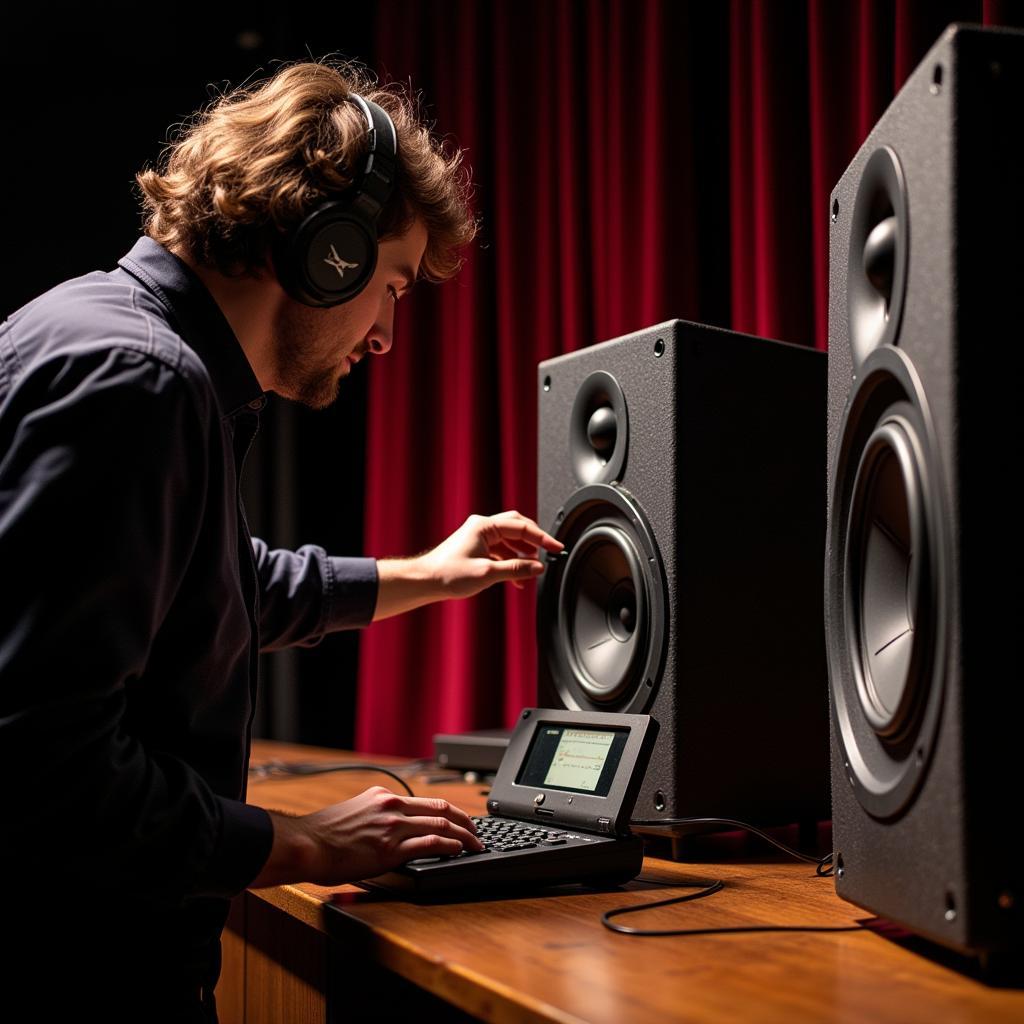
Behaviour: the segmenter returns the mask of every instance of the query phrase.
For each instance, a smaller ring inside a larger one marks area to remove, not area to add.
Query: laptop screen
[[[518,785],[590,794],[596,796],[607,796],[620,761],[629,733],[629,729],[579,727],[556,723],[538,722],[527,756],[515,781]]]

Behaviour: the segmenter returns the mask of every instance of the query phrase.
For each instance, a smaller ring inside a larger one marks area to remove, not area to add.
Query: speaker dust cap
[[[538,639],[560,697],[568,709],[642,712],[652,698],[654,685],[663,661],[667,636],[665,577],[650,528],[632,496],[622,488],[597,483],[577,491],[565,505],[551,533],[566,544],[568,558],[550,563],[540,582],[538,597]]]
[[[569,437],[570,457],[574,475],[578,484],[610,483],[622,479],[628,444],[628,417],[624,393],[616,378],[606,371],[599,370],[588,375],[578,389],[571,412]]]
[[[869,354],[881,345],[896,345],[906,289],[909,248],[909,218],[905,178],[897,155],[891,147],[883,146],[875,151],[867,161],[858,186],[851,223],[847,287],[849,334],[854,369],[858,370]]]

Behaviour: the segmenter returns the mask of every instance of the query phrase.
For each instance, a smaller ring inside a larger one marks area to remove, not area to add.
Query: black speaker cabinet
[[[831,195],[828,421],[828,512],[825,609],[830,683],[833,817],[837,891],[843,898],[961,951],[996,951],[1021,946],[1021,863],[1008,838],[1020,806],[1021,672],[1015,638],[1022,627],[1021,514],[1012,490],[1021,465],[1019,417],[1024,337],[1021,321],[1024,153],[1024,33],[951,25],[926,56],[869,136]]]
[[[640,820],[714,815],[775,824],[828,817],[828,708],[821,598],[824,533],[826,358],[824,352],[675,320],[539,364],[539,523],[567,545],[568,556],[549,563],[538,590],[539,706],[652,714],[660,724],[659,739],[633,816]]]

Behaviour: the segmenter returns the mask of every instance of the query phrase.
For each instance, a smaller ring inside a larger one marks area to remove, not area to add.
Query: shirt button
[[[255,411],[259,411],[263,410],[266,404],[266,398],[259,398],[248,403],[248,408]]]

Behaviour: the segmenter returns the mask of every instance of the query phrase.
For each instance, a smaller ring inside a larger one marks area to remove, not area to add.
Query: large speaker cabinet
[[[828,421],[828,512],[825,611],[830,683],[833,811],[837,893],[854,903],[957,949],[987,953],[1022,946],[1020,856],[1009,837],[1020,803],[1021,670],[1016,642],[1024,625],[1019,499],[1022,363],[1021,293],[1024,156],[1024,33],[951,25],[916,69],[861,148],[831,195]]]
[[[567,545],[568,556],[548,564],[538,591],[539,706],[652,714],[660,723],[659,737],[633,817],[646,820],[701,816],[731,817],[771,824],[828,817],[828,724],[821,595],[824,532],[826,356],[820,351],[675,320],[540,363],[538,370],[539,434],[538,521]]]

